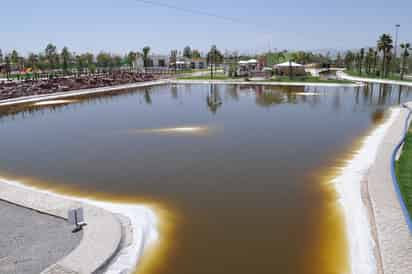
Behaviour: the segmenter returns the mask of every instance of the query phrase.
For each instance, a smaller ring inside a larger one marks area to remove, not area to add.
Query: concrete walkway
[[[46,268],[66,256],[80,243],[83,232],[72,233],[73,228],[63,219],[41,213],[25,208],[14,205],[0,200],[0,214],[1,218],[0,235],[0,273],[38,274]]]
[[[343,72],[339,71],[337,74],[338,78],[341,79],[354,81],[370,83],[375,83],[386,84],[397,85],[408,86],[412,87],[412,82],[404,81],[388,80],[382,79],[378,79],[361,77],[357,77],[351,76]]]
[[[374,165],[370,169],[367,179],[369,195],[373,212],[375,223],[375,228],[377,235],[377,242],[380,252],[383,271],[384,274],[403,274],[412,273],[412,236],[407,225],[405,216],[401,208],[399,200],[392,181],[391,172],[391,162],[392,152],[403,136],[405,121],[407,117],[408,111],[403,109],[384,137],[384,141],[380,145]],[[412,102],[408,105],[412,108]]]
[[[69,209],[74,208],[83,207],[85,218],[87,225],[83,230],[83,236],[78,246],[72,252],[62,259],[42,272],[42,273],[79,274],[93,273],[105,266],[116,253],[119,250],[122,238],[122,227],[119,219],[112,214],[102,209],[54,195],[27,187],[22,187],[11,182],[0,179],[0,198],[6,201],[39,211],[54,216],[61,218],[66,218]]]

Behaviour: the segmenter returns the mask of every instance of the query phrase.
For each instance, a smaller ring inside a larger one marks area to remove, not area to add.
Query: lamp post
[[[393,64],[396,71],[396,64],[397,52],[398,40],[400,24],[396,24],[395,27],[396,31],[395,32],[395,42],[394,53]]]

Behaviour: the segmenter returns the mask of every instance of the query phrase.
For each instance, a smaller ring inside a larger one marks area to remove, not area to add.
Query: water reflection
[[[225,101],[240,103],[244,96],[254,96],[256,105],[264,108],[273,107],[282,104],[308,104],[312,107],[315,107],[321,103],[326,103],[330,102],[331,106],[334,111],[339,111],[342,106],[341,99],[344,96],[352,97],[354,101],[353,107],[353,111],[361,111],[366,107],[373,105],[387,106],[404,102],[412,99],[412,87],[381,84],[375,84],[371,83],[361,87],[348,88],[348,87],[331,88],[323,87],[308,87],[300,86],[296,87],[284,86],[272,86],[250,85],[246,86],[236,85],[225,85],[227,86],[213,85],[207,86],[206,104],[211,113],[216,114],[219,108],[224,108],[221,94],[223,90]],[[1,107],[0,112],[0,122],[3,118],[12,119],[17,115],[23,118],[29,117],[34,114],[45,114],[63,109],[70,109],[74,111],[77,107],[86,104],[105,104],[117,99],[134,96],[135,93],[141,94],[141,97],[148,107],[153,104],[152,93],[158,93],[162,87],[151,87],[142,89],[126,90],[119,92],[111,92],[97,96],[79,96],[69,100],[53,100],[34,103],[29,103],[16,106],[9,106]],[[177,85],[169,86],[172,98],[179,99],[179,103],[184,102],[184,98],[191,95],[190,85],[181,86]],[[179,90],[183,87],[184,93],[179,94]]]
[[[222,105],[222,102],[219,90],[217,85],[211,84],[209,93],[206,98],[208,109],[214,114],[216,114],[218,107],[219,109]]]

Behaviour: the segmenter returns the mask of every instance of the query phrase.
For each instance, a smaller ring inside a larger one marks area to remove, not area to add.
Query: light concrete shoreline
[[[87,224],[83,229],[83,237],[79,245],[68,255],[55,264],[46,269],[41,273],[61,273],[63,274],[68,273],[72,274],[77,273],[93,273],[109,262],[109,261],[119,249],[122,236],[121,224],[117,218],[111,213],[103,209],[48,193],[47,192],[37,191],[33,188],[27,187],[22,187],[16,182],[8,181],[4,179],[0,179],[0,197],[4,200],[20,206],[32,209],[44,213],[61,218],[66,219],[67,215],[69,209],[74,208],[83,207]]]
[[[408,273],[412,273],[412,236],[407,223],[407,217],[403,209],[393,181],[391,170],[393,151],[403,137],[406,120],[410,111],[403,107],[386,132],[383,140],[380,144],[374,162],[365,178],[365,182],[367,186],[371,209],[373,213],[373,219],[372,228],[375,232],[381,260],[382,273],[404,274]],[[412,103],[407,103],[411,107]]]
[[[349,244],[349,252],[352,274],[384,274],[388,273],[395,274],[401,274],[412,273],[412,237],[407,222],[408,217],[402,208],[400,198],[397,193],[395,184],[393,180],[391,171],[392,159],[392,153],[403,137],[406,120],[410,111],[405,108],[395,107],[391,109],[389,117],[383,124],[376,128],[365,138],[361,147],[347,163],[340,173],[334,180],[344,213],[346,226],[346,232]]]
[[[147,246],[157,239],[157,218],[151,209],[142,205],[112,203],[62,195],[22,184],[22,182],[0,178],[0,198],[13,204],[63,219],[67,218],[68,209],[83,207],[87,225],[83,227],[83,236],[79,245],[69,254],[56,263],[44,270],[41,274],[83,274],[92,273],[105,274],[132,273],[137,265]]]
[[[360,82],[369,83],[387,84],[394,85],[399,85],[412,87],[412,82],[404,81],[389,80],[383,79],[378,79],[362,77],[357,77],[351,76],[343,72],[339,72],[338,74],[337,72],[337,76],[342,79]]]
[[[252,81],[220,80],[170,80],[169,83],[174,84],[218,84],[233,85],[264,86],[310,86],[317,87],[315,86],[324,87],[356,87],[363,86],[363,84],[357,83],[326,83],[304,82],[285,82],[263,81]]]

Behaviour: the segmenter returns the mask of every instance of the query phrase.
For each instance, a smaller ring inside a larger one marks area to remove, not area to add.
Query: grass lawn
[[[286,76],[278,76],[276,77],[265,81],[276,82],[299,82],[318,83],[329,83],[348,84],[353,83],[353,81],[347,80],[329,79],[331,80],[325,79],[321,79],[320,77],[308,76],[296,76],[291,79],[290,77]]]
[[[409,211],[410,216],[412,217],[412,131],[409,130],[403,149],[402,153],[399,160],[397,161],[395,166],[396,170],[396,175],[398,179],[399,185],[406,205]]]
[[[359,71],[351,70],[346,70],[345,73],[351,76],[357,77],[361,77],[377,79],[388,80],[403,81],[408,82],[412,82],[412,80],[406,79],[401,80],[399,74],[391,74],[386,78],[382,78],[378,76],[375,74],[368,74],[365,72],[364,72],[361,74],[359,74]]]
[[[211,80],[211,78],[210,74],[206,75],[198,76],[194,76],[180,77],[176,79],[180,80]],[[237,78],[231,78],[221,73],[217,73],[213,75],[213,80],[234,80]]]

